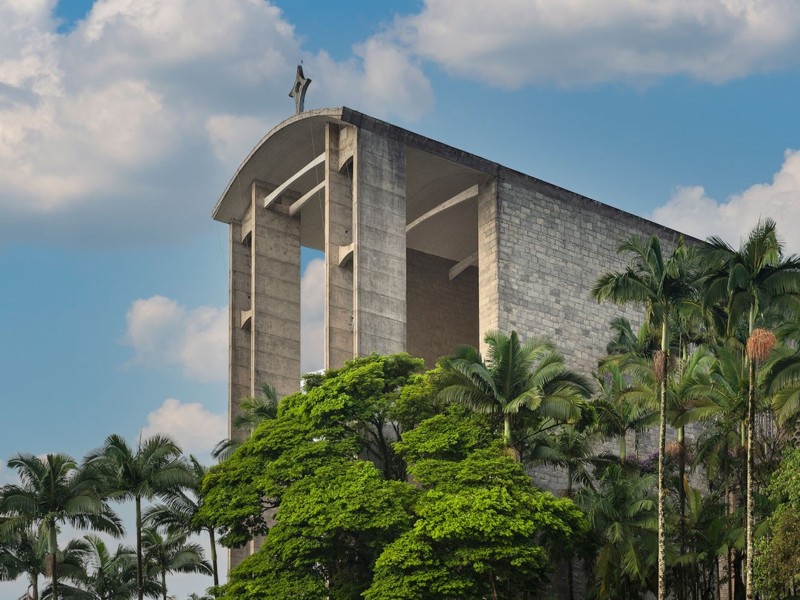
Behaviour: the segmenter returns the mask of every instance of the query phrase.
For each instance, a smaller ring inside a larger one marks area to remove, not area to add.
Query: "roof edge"
[[[214,220],[226,222],[224,218],[220,218],[220,214],[223,203],[245,167],[251,159],[266,142],[279,131],[297,122],[308,118],[321,117],[330,117],[331,119],[342,120],[343,113],[351,110],[344,107],[326,108],[309,110],[288,117],[268,131],[254,147],[240,164],[236,171],[229,181],[225,189],[212,209],[211,215]]]

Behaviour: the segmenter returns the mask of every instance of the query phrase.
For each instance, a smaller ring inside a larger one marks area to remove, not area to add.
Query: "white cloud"
[[[293,101],[287,97],[297,58],[305,59],[307,73],[314,81],[306,103],[308,108],[346,103],[382,115],[418,115],[431,104],[430,86],[414,60],[399,46],[371,39],[355,49],[353,58],[337,63],[326,54],[312,55],[304,51],[294,29],[278,8],[263,0],[136,0],[96,0],[89,14],[67,33],[58,33],[53,13],[55,0],[0,2],[0,211],[0,238],[5,241],[37,234],[55,242],[141,243],[185,232],[208,222],[208,212],[236,166],[268,128],[293,112]],[[169,225],[180,218],[180,229]]]
[[[168,298],[156,295],[150,298],[135,300],[126,314],[127,328],[125,342],[135,350],[133,362],[150,366],[180,366],[186,377],[200,381],[225,381],[226,373],[228,342],[228,310],[224,307],[203,306],[193,309],[189,309]]]
[[[418,59],[388,35],[379,34],[354,47],[356,57],[342,63],[337,63],[324,53],[308,61],[309,67],[313,68],[333,106],[347,105],[377,116],[417,118],[426,113],[433,105],[433,92],[429,81],[423,72]]]
[[[142,429],[142,437],[146,439],[155,434],[166,434],[175,440],[185,453],[207,456],[215,444],[227,436],[227,421],[224,415],[209,412],[201,403],[183,403],[173,398],[167,398],[160,407],[148,414],[148,425]]]
[[[536,82],[569,85],[614,81],[649,81],[671,75],[688,75],[704,81],[718,82],[799,62],[800,40],[795,33],[800,25],[800,5],[794,0],[693,0],[605,0],[504,0],[489,3],[482,0],[427,0],[421,13],[395,21],[395,35],[413,54],[438,63],[451,73],[510,88]]]
[[[306,373],[321,370],[324,365],[324,311],[325,289],[325,265],[323,259],[313,259],[308,264],[303,274],[301,282],[301,372]]]
[[[783,238],[790,253],[800,252],[800,231],[793,225],[800,221],[800,151],[787,150],[780,170],[774,175],[771,183],[758,183],[722,201],[708,197],[703,186],[680,187],[666,204],[654,210],[652,216],[653,220],[688,234],[703,239],[711,235],[718,235],[736,248],[761,218],[770,217],[777,221],[779,234]]]

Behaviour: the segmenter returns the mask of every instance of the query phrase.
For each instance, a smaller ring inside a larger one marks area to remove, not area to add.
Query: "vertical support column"
[[[241,441],[243,432],[233,427],[233,422],[240,414],[240,400],[251,393],[252,384],[250,358],[251,351],[249,326],[242,319],[248,315],[251,307],[251,238],[245,214],[245,224],[235,221],[230,223],[229,248],[230,265],[229,276],[229,360],[228,437],[232,440]]]
[[[401,143],[362,129],[358,131],[357,154],[354,163],[355,196],[354,209],[354,338],[356,356],[375,352],[383,354],[404,351],[406,347],[406,185],[405,146]]]
[[[325,338],[325,369],[338,368],[354,356],[353,329],[353,258],[345,259],[345,254],[352,253],[353,231],[353,192],[352,175],[357,129],[351,126],[338,126],[329,122],[326,126],[325,199],[325,286],[326,294],[324,320]]]
[[[485,345],[484,338],[486,332],[500,328],[499,317],[499,285],[498,281],[499,261],[498,245],[499,239],[497,178],[480,185],[478,200],[478,224],[479,320],[480,352],[485,357],[487,349]]]
[[[230,332],[229,347],[229,439],[241,440],[245,433],[232,427],[233,420],[241,413],[240,404],[242,398],[260,394],[262,383],[274,384],[280,397],[298,391],[300,382],[300,219],[289,216],[287,201],[278,202],[269,210],[263,207],[264,198],[275,187],[255,181],[251,188],[250,201],[241,222],[232,222],[230,228],[230,253],[231,261],[229,279]],[[259,548],[264,538],[256,538],[244,547],[229,550],[229,569],[235,566]]]
[[[280,397],[300,390],[300,350],[301,328],[300,301],[300,219],[291,217],[288,213],[288,204],[284,201],[274,203],[270,209],[263,209],[263,199],[271,189],[256,181],[252,187],[253,222],[251,287],[252,291],[251,351],[252,365],[252,394],[258,394],[264,382],[274,385]]]

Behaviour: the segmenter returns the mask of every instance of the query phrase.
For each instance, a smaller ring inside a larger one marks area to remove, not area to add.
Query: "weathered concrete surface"
[[[355,143],[356,130],[351,127],[340,127],[331,123],[326,126],[325,207],[325,269],[326,285],[325,314],[325,368],[337,368],[354,355],[353,324],[354,315],[353,310],[354,295],[353,290],[353,262],[352,257],[341,265],[340,253],[353,243],[353,187],[352,182],[353,168],[352,151],[348,153],[345,148]]]
[[[478,306],[478,269],[470,266],[451,281],[449,277],[449,270],[455,263],[450,260],[410,249],[407,252],[407,289],[408,353],[424,358],[428,368],[433,368],[437,359],[442,356],[451,354],[456,347],[462,345],[478,346],[479,337]]]
[[[375,352],[384,354],[406,350],[406,246],[405,147],[400,143],[368,131],[358,131],[357,155],[354,161],[355,196],[353,213],[354,239],[353,267],[355,355],[363,355]]]

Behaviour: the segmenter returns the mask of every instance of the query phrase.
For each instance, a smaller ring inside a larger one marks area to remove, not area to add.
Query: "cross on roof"
[[[295,102],[296,112],[298,114],[304,111],[304,100],[307,89],[312,80],[305,77],[303,71],[302,65],[298,65],[297,68],[295,81],[289,93],[289,96],[294,98]]]

